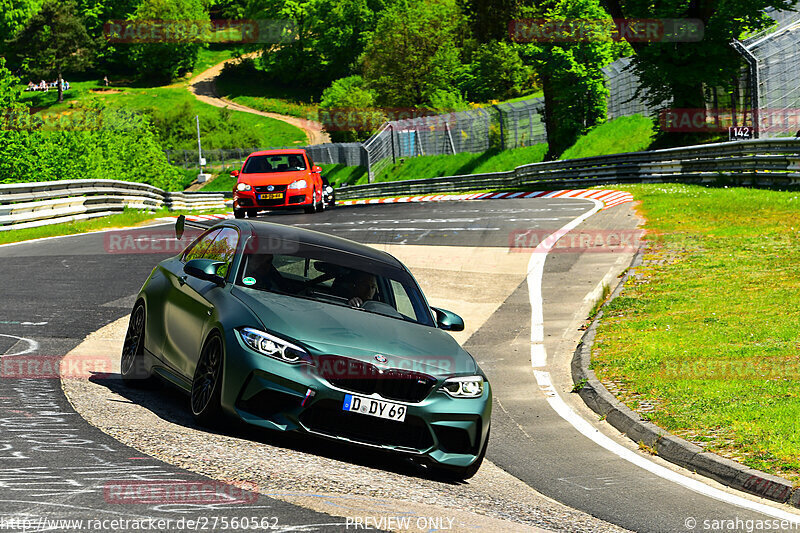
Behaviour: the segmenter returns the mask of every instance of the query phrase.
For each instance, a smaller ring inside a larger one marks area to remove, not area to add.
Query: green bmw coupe
[[[348,240],[308,230],[258,221],[230,220],[207,229],[179,255],[159,263],[144,284],[133,310],[121,356],[121,376],[131,386],[155,375],[189,392],[192,415],[208,426],[229,417],[271,430],[304,432],[336,440],[394,451],[415,458],[443,475],[465,479],[476,473],[486,452],[490,426],[491,388],[477,362],[444,330],[463,330],[462,318],[446,310],[430,307],[410,271],[391,255]]]

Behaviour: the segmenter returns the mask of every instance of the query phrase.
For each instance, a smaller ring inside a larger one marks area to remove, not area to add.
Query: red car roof
[[[306,154],[304,149],[295,148],[293,149],[281,149],[267,150],[259,151],[251,153],[248,157],[256,155],[274,155],[297,154]]]

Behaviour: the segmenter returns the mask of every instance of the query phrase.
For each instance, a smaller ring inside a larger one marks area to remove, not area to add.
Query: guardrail
[[[337,189],[337,198],[343,200],[402,195],[407,196],[487,189],[521,189],[540,186],[554,188],[610,184],[676,181],[698,183],[712,183],[722,180],[739,185],[764,185],[781,186],[800,185],[800,139],[763,139],[765,140],[738,141],[568,160],[537,163],[519,166],[514,171],[366,184]]]
[[[120,212],[126,207],[154,211],[166,205],[170,210],[225,209],[224,196],[220,193],[176,193],[164,191],[156,187],[140,183],[115,180],[62,180],[60,181],[0,184],[0,231],[27,228],[104,216]]]

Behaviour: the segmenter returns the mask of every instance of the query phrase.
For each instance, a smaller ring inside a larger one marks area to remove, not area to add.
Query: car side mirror
[[[185,215],[181,215],[176,219],[175,232],[176,240],[180,240],[184,234],[185,228]]]
[[[230,172],[230,176],[233,177],[237,177],[240,175],[240,171],[238,170],[234,170]]]
[[[436,322],[439,329],[451,331],[464,331],[464,321],[460,316],[450,311],[441,308],[431,307],[436,317]]]
[[[312,172],[315,173],[321,173],[322,169],[320,166],[315,165],[315,166],[312,167]]]
[[[225,282],[224,278],[217,274],[218,269],[225,264],[225,262],[208,259],[199,258],[190,260],[184,265],[184,272],[188,275],[200,279],[212,282],[220,286],[224,286]]]

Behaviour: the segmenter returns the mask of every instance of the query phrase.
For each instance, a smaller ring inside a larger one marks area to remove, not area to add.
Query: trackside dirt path
[[[215,80],[220,74],[226,63],[236,61],[236,59],[229,59],[204,71],[190,80],[189,89],[200,101],[221,108],[227,107],[232,110],[250,113],[279,120],[295,126],[303,130],[306,134],[309,145],[322,144],[331,142],[328,134],[324,131],[320,122],[274,113],[260,111],[234,102],[220,96],[216,89]],[[242,57],[254,57],[258,52],[253,52]]]

